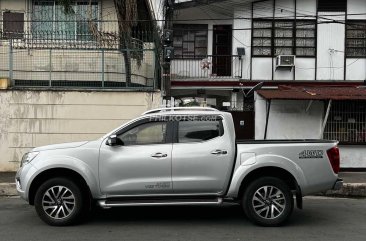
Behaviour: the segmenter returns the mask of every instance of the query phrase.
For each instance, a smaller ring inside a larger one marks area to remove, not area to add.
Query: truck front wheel
[[[284,223],[292,213],[294,204],[292,192],[291,191],[287,184],[278,178],[272,177],[262,177],[250,183],[244,192],[242,200],[242,206],[247,217],[254,223],[263,226],[278,226]]]
[[[48,180],[41,185],[37,191],[35,197],[35,208],[40,218],[45,222],[50,225],[57,226],[61,226],[70,225],[75,223],[80,220],[84,209],[83,206],[83,201],[87,202],[84,197],[80,188],[72,181],[61,177],[53,178]]]

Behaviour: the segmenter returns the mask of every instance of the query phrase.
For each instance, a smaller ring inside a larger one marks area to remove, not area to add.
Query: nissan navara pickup
[[[134,206],[189,205],[221,205],[225,203],[239,203],[250,221],[261,226],[278,226],[284,223],[292,213],[295,202],[298,208],[302,208],[302,197],[331,189],[339,189],[343,182],[338,177],[340,162],[339,152],[336,141],[320,140],[236,140],[232,114],[211,108],[185,108],[164,108],[147,111],[137,118],[121,126],[97,140],[44,146],[35,148],[22,157],[21,166],[16,175],[16,187],[20,196],[34,206],[40,218],[48,224],[58,226],[74,224],[86,216],[92,206],[96,204],[104,208]]]

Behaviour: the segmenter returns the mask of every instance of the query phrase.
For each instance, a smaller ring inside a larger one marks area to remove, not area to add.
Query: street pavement
[[[148,207],[124,208],[104,210],[98,210],[91,216],[90,220],[80,225],[68,227],[52,227],[45,224],[38,218],[33,207],[17,197],[0,197],[0,241],[7,241],[72,241],[94,240],[103,241],[163,240],[172,241],[176,240],[185,241],[194,240],[201,241],[230,240],[237,241],[241,240],[270,241],[294,241],[307,240],[336,241],[340,240],[351,241],[366,240],[366,199],[355,199],[320,197],[306,197],[304,201],[304,210],[295,209],[293,215],[285,227],[267,228],[252,225],[243,215],[240,206],[229,205],[224,207]]]

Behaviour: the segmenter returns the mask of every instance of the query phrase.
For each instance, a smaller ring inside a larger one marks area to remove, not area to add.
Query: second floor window
[[[300,57],[308,56],[313,57],[315,56],[316,40],[316,24],[315,20],[303,20],[299,21],[289,20],[266,20],[258,19],[253,21],[252,38],[252,56],[265,56],[272,57],[280,55],[296,55]]]
[[[92,38],[88,24],[88,20],[96,21],[98,18],[98,1],[92,1],[90,6],[88,1],[74,1],[72,4],[72,12],[66,13],[64,7],[58,1],[52,0],[46,0],[40,1],[36,0],[33,1],[32,14],[32,36],[34,39],[57,40],[91,40]]]
[[[353,21],[347,21],[346,28],[346,56],[349,57],[366,57],[366,22],[365,20],[357,21],[351,20]]]
[[[173,42],[174,46],[174,54],[176,58],[199,58],[201,59],[207,57],[207,45],[208,25],[200,24],[175,24],[173,27],[174,33],[173,31],[174,38]]]

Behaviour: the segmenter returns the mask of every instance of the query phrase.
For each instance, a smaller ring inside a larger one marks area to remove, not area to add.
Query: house
[[[174,6],[174,17],[171,24],[174,36],[173,46],[175,55],[170,68],[171,93],[176,105],[206,105],[229,111],[233,113],[237,137],[243,139],[317,139],[322,138],[339,140],[341,152],[341,168],[366,168],[366,80],[366,2],[362,0],[221,0],[200,1],[196,0],[176,0]]]
[[[0,79],[1,83],[0,96],[1,109],[0,118],[0,171],[13,171],[18,168],[20,159],[24,153],[37,146],[73,141],[92,140],[115,128],[145,111],[161,105],[160,62],[159,58],[160,32],[162,26],[158,20],[163,19],[163,0],[145,0],[137,1],[137,20],[132,26],[118,20],[113,0],[74,0],[69,8],[65,8],[56,0],[0,0]],[[129,31],[122,31],[119,27],[121,23],[130,26]]]

